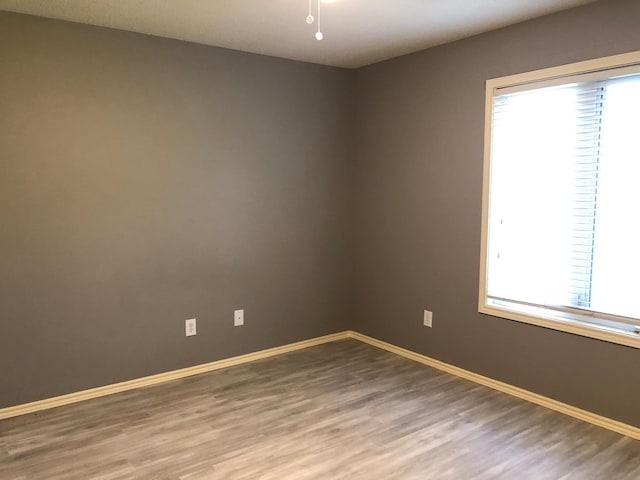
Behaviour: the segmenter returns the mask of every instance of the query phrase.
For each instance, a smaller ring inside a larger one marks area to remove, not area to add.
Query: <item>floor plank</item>
[[[0,479],[5,480],[110,480],[133,479],[157,480],[330,479],[436,479],[637,480],[640,476],[640,442],[459,378],[353,340],[344,340],[189,378],[7,420],[0,421]]]

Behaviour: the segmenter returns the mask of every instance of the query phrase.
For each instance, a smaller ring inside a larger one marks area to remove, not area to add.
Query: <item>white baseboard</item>
[[[36,412],[82,401],[105,396],[138,388],[157,384],[233,366],[322,344],[350,337],[347,331],[334,334],[328,335],[285,345],[195,366],[167,372],[77,392],[5,408],[0,409],[0,420]]]
[[[640,428],[617,421],[499,381],[472,372],[362,334],[354,331],[345,331],[234,357],[114,384],[0,409],[0,420],[36,412],[69,404],[170,381],[237,365],[347,338],[351,338],[471,381],[598,426],[640,441]]]
[[[578,419],[640,441],[640,428],[617,421],[567,404],[488,377],[483,376],[472,372],[411,351],[367,336],[350,330],[348,336],[363,342],[440,370],[491,388]]]

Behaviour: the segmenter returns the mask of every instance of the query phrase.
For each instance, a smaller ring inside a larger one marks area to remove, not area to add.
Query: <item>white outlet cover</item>
[[[432,328],[432,322],[433,314],[431,311],[425,310],[424,311],[424,316],[423,320],[424,326]]]
[[[245,310],[241,309],[239,310],[235,310],[234,313],[234,326],[240,326],[244,325],[244,311]]]
[[[185,320],[185,335],[188,336],[195,336],[196,334],[196,320],[197,319],[194,318]]]

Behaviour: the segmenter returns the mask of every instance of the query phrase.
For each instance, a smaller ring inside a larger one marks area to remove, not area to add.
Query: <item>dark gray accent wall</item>
[[[480,243],[485,84],[486,79],[640,49],[640,2],[633,0],[600,2],[360,69],[357,73],[359,144],[358,162],[357,235],[357,289],[355,330],[458,366],[633,425],[640,426],[640,350],[621,346],[477,313]],[[422,326],[422,309],[434,311],[432,330]]]
[[[352,303],[351,209],[353,202],[351,71],[295,62],[101,28],[0,12],[0,408],[237,355],[346,329]],[[184,319],[197,317],[198,335],[185,338]],[[233,309],[245,308],[245,327],[233,328]]]

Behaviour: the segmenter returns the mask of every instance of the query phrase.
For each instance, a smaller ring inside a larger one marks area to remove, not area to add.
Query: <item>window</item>
[[[617,56],[488,81],[483,200],[482,252],[479,303],[480,312],[640,348],[640,52]]]

